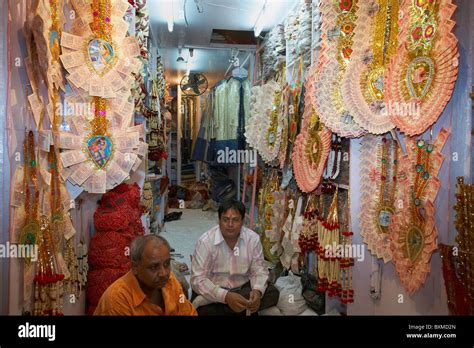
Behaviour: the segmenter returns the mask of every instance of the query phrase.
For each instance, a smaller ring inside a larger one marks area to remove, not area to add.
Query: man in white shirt
[[[259,235],[253,231],[243,226],[245,207],[241,202],[233,200],[224,202],[220,205],[218,212],[219,224],[202,235],[197,243],[192,260],[191,275],[191,286],[193,290],[193,299],[198,307],[200,300],[205,300],[204,304],[197,308],[199,315],[247,315],[275,305],[278,301],[279,291],[271,284],[267,284],[269,272],[265,263]]]

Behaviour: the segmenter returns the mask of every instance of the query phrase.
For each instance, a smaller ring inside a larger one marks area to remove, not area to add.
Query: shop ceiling
[[[207,76],[210,86],[222,78],[229,66],[232,55],[232,46],[240,49],[239,58],[244,61],[248,51],[255,48],[254,30],[257,25],[265,32],[281,22],[296,4],[297,0],[148,0],[151,28],[152,42],[158,47],[164,63],[166,80],[173,84],[177,84],[188,69],[192,72],[201,72]],[[179,52],[178,47],[182,48],[181,55],[184,61],[178,62]],[[189,48],[194,48],[193,57],[189,60]],[[169,31],[170,18],[172,18],[173,30]],[[225,29],[231,32],[218,32]]]

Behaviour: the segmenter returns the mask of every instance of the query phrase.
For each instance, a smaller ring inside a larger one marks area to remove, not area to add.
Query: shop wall
[[[438,243],[454,244],[457,232],[454,227],[455,213],[453,207],[455,203],[456,177],[461,176],[472,182],[472,172],[473,162],[471,129],[473,125],[471,113],[472,101],[468,94],[472,91],[473,80],[472,75],[474,42],[474,27],[471,23],[474,19],[474,3],[470,0],[455,1],[458,7],[455,16],[456,24],[455,33],[459,41],[460,57],[459,73],[452,98],[438,121],[433,128],[433,138],[437,135],[442,127],[450,129],[451,135],[447,142],[443,152],[445,159],[439,174],[439,178],[442,184],[435,202],[438,233]],[[379,300],[373,300],[370,296],[371,273],[375,276],[372,257],[365,246],[365,261],[355,263],[354,270],[354,280],[355,302],[348,307],[348,315],[448,315],[446,292],[442,272],[442,266],[439,252],[434,253],[431,260],[431,272],[428,276],[425,283],[414,295],[410,296],[406,293],[400,283],[393,264],[389,263],[382,266],[381,281],[381,296]],[[360,232],[358,216],[361,210],[359,184],[360,140],[352,140],[351,145],[351,188],[352,192],[351,201],[352,225],[354,233],[354,243],[362,243]],[[429,139],[429,130],[424,135],[425,139]]]

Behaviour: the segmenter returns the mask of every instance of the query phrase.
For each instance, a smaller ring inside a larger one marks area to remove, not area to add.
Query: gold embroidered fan
[[[397,54],[393,56],[385,74],[385,103],[397,106],[390,108],[389,113],[392,120],[399,129],[408,135],[417,135],[422,133],[437,120],[452,95],[458,71],[459,55],[456,36],[452,32],[455,23],[451,18],[456,8],[451,0],[404,0],[400,8],[400,27],[398,39],[399,43]]]
[[[393,223],[389,226],[390,240],[390,246],[392,253],[392,258],[401,282],[407,292],[411,294],[418,290],[424,282],[429,271],[432,252],[437,249],[437,230],[435,222],[435,213],[434,202],[441,185],[437,177],[440,168],[444,159],[441,153],[450,132],[443,128],[434,142],[428,142],[422,139],[407,138],[406,147],[408,152],[400,159],[399,179],[400,189],[397,193],[396,201],[401,203],[401,207],[396,213]]]
[[[301,131],[296,138],[292,154],[293,168],[294,175],[299,188],[303,192],[311,192],[316,189],[320,182],[331,145],[331,131],[325,127],[319,120],[318,116],[312,107],[311,98],[312,91],[311,78],[312,73],[309,70],[305,84],[306,91],[305,96],[305,108],[303,118]]]

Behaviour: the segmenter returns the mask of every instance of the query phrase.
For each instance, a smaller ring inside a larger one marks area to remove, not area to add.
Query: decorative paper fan
[[[396,203],[403,208],[397,211],[393,223],[389,226],[390,233],[392,258],[401,282],[408,293],[412,294],[423,284],[430,269],[431,253],[437,249],[437,231],[435,223],[435,211],[433,203],[441,186],[437,176],[443,161],[441,151],[449,135],[448,131],[442,128],[437,139],[433,144],[420,139],[407,138],[407,154],[403,156],[400,162],[399,183],[400,189],[397,193]]]
[[[363,1],[359,2],[358,16],[354,38],[354,49],[342,86],[345,105],[357,124],[372,133],[381,134],[388,132],[395,127],[388,114],[388,109],[384,101],[384,72],[391,56],[396,53],[397,45],[398,15],[398,0],[379,0],[375,1]]]
[[[60,155],[63,168],[63,177],[75,184],[84,187],[87,192],[103,193],[124,181],[132,170],[136,170],[142,161],[137,157],[146,155],[147,144],[138,140],[145,137],[143,125],[130,128],[135,104],[128,102],[131,84],[134,80],[132,74],[137,72],[140,62],[134,57],[141,54],[135,37],[125,37],[129,25],[122,18],[129,5],[125,0],[114,1],[108,0],[75,0],[73,5],[78,15],[71,30],[74,34],[62,33],[61,44],[63,48],[62,62],[70,74],[68,78],[74,93],[67,98],[75,105],[88,105],[90,110],[82,110],[68,120],[72,132],[61,132],[56,135],[56,142],[64,151]]]
[[[314,83],[314,98],[316,105],[316,110],[321,118],[322,122],[335,133],[343,137],[359,137],[366,132],[355,123],[354,119],[346,109],[344,105],[341,87],[347,65],[351,58],[353,39],[358,1],[354,0],[342,0],[334,2],[328,2],[320,8],[323,16],[323,27],[330,32],[322,38],[327,41],[325,49],[320,56],[324,61],[317,72]]]
[[[59,62],[61,29],[64,24],[64,19],[61,11],[64,5],[63,0],[54,0],[50,1],[40,1],[36,10],[34,18],[31,27],[33,33],[35,38],[39,68],[42,73],[49,90],[60,88],[65,91],[65,84],[61,66]]]
[[[396,205],[394,200],[397,187],[397,183],[399,148],[397,143],[384,137],[378,137],[366,134],[361,143],[360,156],[361,160],[360,167],[361,186],[360,190],[361,194],[361,202],[360,225],[361,235],[372,254],[379,258],[383,258],[384,262],[391,261],[391,255],[389,235],[389,228],[392,223],[392,218],[395,213]]]
[[[307,78],[306,83],[307,89],[305,95],[305,108],[303,118],[302,128],[295,141],[292,157],[294,175],[299,188],[303,192],[310,192],[316,189],[320,182],[324,168],[331,146],[331,132],[319,122],[318,116],[315,112],[310,101],[311,97],[312,88],[310,84],[310,78]]]
[[[392,106],[389,113],[392,120],[400,130],[408,135],[417,135],[422,133],[437,120],[452,95],[458,71],[459,57],[457,40],[452,31],[455,23],[451,18],[456,8],[451,0],[428,1],[412,0],[404,0],[400,8],[401,22],[398,38],[399,46],[397,54],[393,56],[385,74],[385,101]]]
[[[259,89],[253,89],[257,94],[251,98],[251,119],[247,122],[245,135],[248,143],[252,146],[259,152],[263,160],[268,163],[273,161],[277,157],[281,139],[282,121],[282,113],[280,113],[279,108],[282,94],[280,85],[276,81],[272,80],[261,87],[260,92]]]
[[[125,0],[114,1],[108,0],[77,0],[72,2],[79,16],[73,25],[72,33],[62,33],[61,44],[64,52],[60,57],[64,67],[69,73],[67,79],[74,85],[91,95],[106,98],[121,98],[121,89],[130,87],[134,80],[132,73],[137,73],[141,65],[140,59],[134,58],[140,56],[140,48],[135,37],[125,37],[129,24],[122,18],[129,5]],[[111,28],[106,34],[99,33],[104,23]],[[97,2],[96,10],[90,11],[90,6]]]

